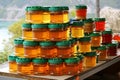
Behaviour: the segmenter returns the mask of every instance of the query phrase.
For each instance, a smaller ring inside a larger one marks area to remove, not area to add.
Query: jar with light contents
[[[64,23],[63,16],[63,8],[59,6],[55,6],[57,7],[51,7],[49,8],[50,16],[50,23]]]
[[[96,32],[94,32],[90,34],[91,38],[91,46],[94,47],[99,47],[100,46],[102,41],[102,37],[100,33]]]
[[[9,68],[9,72],[14,72],[12,73],[17,72],[17,65],[16,60],[17,56],[11,54],[11,55],[8,56]]]
[[[49,61],[45,58],[35,58],[32,60],[33,66],[33,71],[35,75],[47,75],[49,70],[47,62]]]
[[[63,60],[60,58],[53,58],[48,60],[49,72],[50,75],[59,76],[63,75]]]
[[[57,50],[55,44],[55,42],[47,41],[43,41],[39,43],[40,51],[41,57],[49,58],[53,58],[57,56]]]
[[[38,57],[40,56],[39,43],[34,41],[24,41],[23,43],[24,49],[24,51],[25,57],[29,58],[33,58]]]
[[[38,41],[44,41],[49,39],[49,33],[48,24],[33,24],[32,27],[33,36],[33,40]]]
[[[84,38],[79,38],[79,52],[83,53],[90,52],[91,52],[91,38],[89,37],[82,37]]]
[[[74,21],[71,25],[71,37],[76,38],[84,37],[84,32],[83,25],[84,25],[82,21]]]
[[[24,40],[20,38],[16,38],[15,40],[14,38],[14,45],[15,43],[14,49],[16,57],[17,56],[24,56],[24,52],[23,43]]]
[[[84,54],[85,58],[85,67],[88,68],[95,67],[96,65],[96,54],[97,56],[96,52],[88,52]]]
[[[22,26],[22,38],[25,40],[32,40],[33,34],[32,35],[32,30],[31,23],[23,23]]]
[[[63,6],[63,23],[65,23],[69,22],[69,8],[67,6]]]
[[[31,60],[32,59],[23,57],[19,57],[16,59],[17,65],[17,69],[19,74],[20,74],[27,75],[25,74],[29,75],[33,74],[33,66],[31,62]]]
[[[25,16],[29,16],[29,21],[27,22],[34,23],[43,23],[43,10],[41,6],[32,6],[27,8],[27,14],[26,12],[27,15]]]

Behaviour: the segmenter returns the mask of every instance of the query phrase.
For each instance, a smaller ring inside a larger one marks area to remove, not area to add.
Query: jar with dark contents
[[[107,45],[108,47],[108,56],[117,56],[118,43],[117,42],[113,42]]]
[[[102,42],[103,44],[107,44],[112,43],[112,30],[110,29],[108,30],[106,30],[102,32]]]

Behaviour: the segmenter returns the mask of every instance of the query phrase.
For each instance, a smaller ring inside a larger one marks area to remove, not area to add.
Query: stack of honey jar
[[[103,60],[107,59],[108,53],[110,54],[108,55],[115,55],[117,50],[117,44],[116,42],[112,42],[112,30],[105,30],[105,18],[95,18],[95,21],[91,18],[86,19],[87,10],[87,6],[85,5],[77,5],[76,8],[76,19],[74,20],[69,21],[69,8],[66,6],[45,7],[37,6],[31,6],[26,8],[26,21],[27,22],[22,25],[22,38],[18,38],[14,40],[15,48],[14,54],[10,55],[9,58],[9,70],[10,72],[14,72],[22,74],[26,74],[45,75],[73,75],[81,72],[84,68],[88,67],[92,67],[96,66],[96,60],[97,55],[99,55],[98,59]]]

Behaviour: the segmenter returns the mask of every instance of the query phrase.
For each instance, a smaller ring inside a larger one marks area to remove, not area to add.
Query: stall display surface
[[[118,53],[118,56],[112,56],[108,58],[109,59],[102,61],[100,61],[96,64],[98,65],[92,68],[88,68],[84,69],[81,73],[75,75],[71,75],[57,76],[49,76],[51,75],[44,76],[30,75],[23,75],[14,73],[10,73],[9,71],[8,62],[5,63],[0,65],[0,76],[4,76],[16,78],[21,78],[29,80],[72,80],[77,78],[81,80],[82,80],[96,73],[97,73],[102,70],[109,67],[109,66],[113,65],[118,62],[120,61],[120,55],[119,57],[120,53]]]

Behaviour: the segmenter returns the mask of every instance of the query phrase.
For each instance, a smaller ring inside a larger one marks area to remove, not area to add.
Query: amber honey
[[[24,53],[27,58],[34,58],[40,56],[39,46],[38,42],[32,41],[25,41],[23,42],[24,48]]]
[[[90,37],[82,37],[84,38],[80,38],[79,41],[79,51],[83,53],[86,52],[91,52],[91,41]]]
[[[31,23],[43,23],[43,10],[41,6],[32,6],[27,9],[27,14],[25,15],[30,16],[29,21]]]
[[[72,55],[72,50],[71,52],[72,47],[71,46],[70,41],[61,41],[56,43],[57,47],[57,57],[68,58]]]
[[[20,38],[16,38],[14,41],[15,47],[14,46],[15,55],[18,56],[24,56],[24,52],[23,43],[24,40]]]
[[[63,23],[64,22],[63,19],[63,8],[61,7],[51,7],[49,8],[50,14],[50,23]]]
[[[32,35],[33,37],[31,25],[30,23],[24,23],[22,26],[22,38],[25,40],[32,40]]]
[[[33,74],[33,66],[31,62],[31,59],[29,58],[23,58],[21,57],[20,59],[20,57],[16,59],[17,65],[17,69],[19,74],[27,75],[25,74],[29,75]]]
[[[96,65],[96,52],[87,52],[85,55],[85,67],[89,68],[90,67],[95,67]]]
[[[71,58],[69,58],[65,60],[65,74],[72,75],[74,75],[78,73],[79,69],[78,59],[73,57]]]
[[[50,30],[49,35],[49,39],[52,41],[57,41],[66,40],[68,37],[67,32],[67,28],[65,28],[64,24],[51,24],[47,27],[49,27],[49,32]]]
[[[13,55],[9,55],[8,59],[9,63],[9,72],[17,72],[17,66],[16,59],[17,57]]]
[[[54,59],[49,59],[48,63],[49,61],[49,74],[52,75],[58,76],[63,75],[63,60],[59,58],[52,58]]]
[[[49,34],[48,25],[46,24],[34,24],[32,25],[33,39],[36,41],[44,41],[49,39]]]
[[[32,60],[33,64],[33,70],[34,74],[39,75],[47,75],[49,70],[47,62],[48,62],[47,59],[43,58],[35,58]]]

